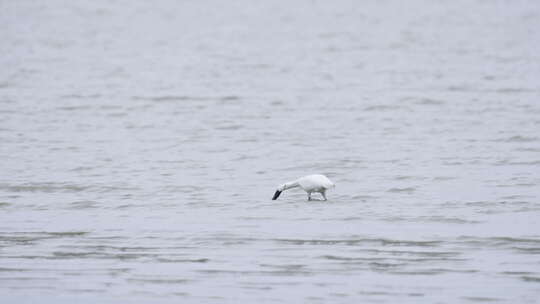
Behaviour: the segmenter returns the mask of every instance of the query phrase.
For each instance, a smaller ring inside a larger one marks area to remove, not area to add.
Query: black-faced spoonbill
[[[308,195],[308,200],[311,200],[311,195],[313,192],[317,192],[321,194],[325,201],[327,200],[326,195],[327,190],[335,187],[335,184],[331,181],[324,175],[315,174],[302,177],[294,181],[288,182],[279,186],[274,194],[272,200],[276,200],[280,195],[284,191],[292,188],[299,187],[306,191]]]

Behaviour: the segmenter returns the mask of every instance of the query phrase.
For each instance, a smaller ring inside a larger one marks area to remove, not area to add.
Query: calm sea
[[[0,1],[0,299],[2,303],[534,303],[540,300],[540,1],[278,1],[105,1],[23,1]],[[312,173],[326,174],[338,186],[328,193],[329,200],[308,202],[302,190],[287,191],[276,201],[270,200],[278,184]]]

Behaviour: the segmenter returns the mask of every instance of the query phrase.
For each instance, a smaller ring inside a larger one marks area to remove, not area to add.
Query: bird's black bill
[[[274,194],[273,198],[272,199],[272,200],[276,200],[280,195],[282,191],[277,190]]]

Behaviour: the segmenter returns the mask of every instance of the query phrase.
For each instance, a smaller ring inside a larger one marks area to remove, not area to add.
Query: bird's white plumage
[[[316,174],[318,175],[309,175],[298,179],[298,183],[299,183],[301,188],[307,192],[319,192],[324,191],[333,187],[334,187],[334,185],[326,176]]]
[[[321,194],[326,201],[326,190],[333,188],[336,185],[325,176],[318,174],[304,176],[294,181],[293,181],[280,185],[274,195],[273,200],[277,199],[282,191],[297,187],[302,188],[308,195],[308,200],[311,200],[311,194],[315,192]]]

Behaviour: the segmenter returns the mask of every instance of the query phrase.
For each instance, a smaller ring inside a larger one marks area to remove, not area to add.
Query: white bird
[[[313,192],[317,192],[321,194],[325,201],[327,200],[326,195],[326,191],[331,188],[335,188],[335,184],[331,181],[324,175],[315,174],[302,177],[294,181],[288,182],[283,184],[278,187],[272,199],[272,200],[276,200],[284,190],[286,190],[297,187],[301,187],[308,195],[308,200],[311,200],[311,195]]]

